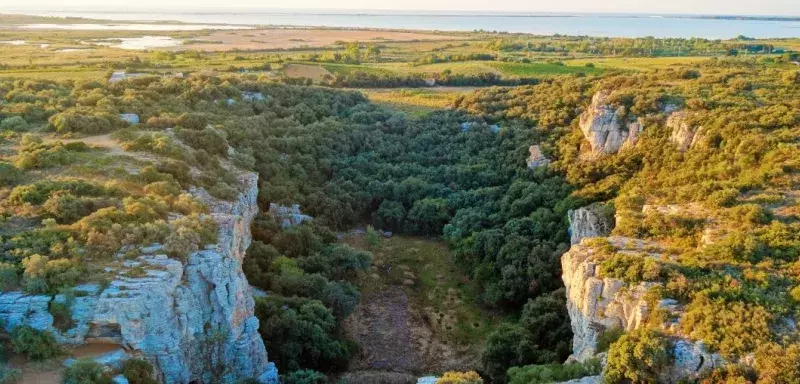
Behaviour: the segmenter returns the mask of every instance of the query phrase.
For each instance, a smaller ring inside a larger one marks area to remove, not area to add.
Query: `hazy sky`
[[[548,12],[621,12],[644,13],[744,14],[800,16],[800,0],[607,0],[454,0],[391,0],[387,1],[363,0],[219,0],[30,0],[21,1],[0,0],[0,8],[23,7],[97,7],[104,8],[183,7],[187,10],[209,7],[249,7],[343,9],[406,10],[432,10]]]

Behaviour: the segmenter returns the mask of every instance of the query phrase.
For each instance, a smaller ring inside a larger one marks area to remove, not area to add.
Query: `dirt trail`
[[[19,383],[30,384],[60,384],[64,373],[63,358],[42,362],[34,362],[28,361],[25,357],[18,355],[12,355],[9,361],[9,366],[21,370],[21,378]],[[76,358],[97,356],[118,350],[121,346],[110,344],[86,344],[71,348],[66,348],[67,355]]]

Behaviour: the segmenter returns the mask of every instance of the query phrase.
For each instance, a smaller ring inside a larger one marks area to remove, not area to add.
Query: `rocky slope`
[[[242,260],[251,241],[250,224],[257,211],[257,174],[243,172],[239,175],[240,193],[233,202],[215,199],[202,189],[192,189],[191,193],[204,201],[211,209],[211,214],[219,224],[218,242],[188,255],[186,262],[168,258],[158,243],[141,249],[141,256],[133,260],[120,260],[105,270],[114,277],[108,285],[87,284],[74,288],[74,299],[63,296],[26,295],[18,292],[0,294],[0,321],[7,331],[23,323],[38,329],[52,331],[61,343],[78,344],[100,342],[117,344],[125,352],[120,356],[139,356],[153,363],[161,380],[166,383],[213,382],[233,383],[246,378],[257,378],[260,383],[277,383],[277,372],[273,364],[268,362],[265,347],[258,333],[259,321],[254,315],[254,301],[250,287],[241,268]],[[69,303],[72,319],[55,319],[48,309],[52,301]]]
[[[601,226],[598,219],[591,209],[583,208],[570,213],[570,218],[573,247],[562,256],[563,281],[566,287],[568,310],[574,335],[572,360],[584,361],[598,355],[597,346],[598,337],[605,331],[617,328],[629,331],[648,325],[660,327],[674,338],[674,364],[663,381],[676,382],[685,378],[695,378],[702,373],[724,363],[720,355],[708,353],[701,342],[696,342],[682,337],[676,329],[676,323],[683,310],[675,300],[666,298],[653,302],[647,298],[648,290],[661,283],[645,282],[630,284],[620,279],[601,276],[598,268],[601,261],[599,246],[608,241],[618,253],[636,254],[645,257],[663,258],[658,244],[632,238],[609,236],[610,228],[603,232],[598,230]],[[668,320],[662,324],[648,324],[650,314],[655,310],[664,311]]]

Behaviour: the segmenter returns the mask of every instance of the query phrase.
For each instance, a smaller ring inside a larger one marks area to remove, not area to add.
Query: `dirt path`
[[[18,355],[12,355],[9,361],[9,367],[21,370],[21,378],[19,383],[28,384],[61,384],[64,372],[63,359],[55,359],[43,362],[34,362],[28,361],[25,357]],[[105,344],[87,344],[71,348],[67,348],[66,351],[69,356],[76,358],[97,356],[120,349],[119,345]]]

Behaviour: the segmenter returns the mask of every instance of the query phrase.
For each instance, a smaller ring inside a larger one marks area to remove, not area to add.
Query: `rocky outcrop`
[[[108,285],[87,284],[75,288],[73,297],[28,296],[17,292],[0,294],[0,319],[8,331],[21,324],[27,324],[39,329],[52,331],[60,342],[74,344],[101,342],[118,344],[130,354],[143,357],[155,365],[161,380],[166,383],[210,382],[232,383],[246,378],[256,378],[263,383],[277,383],[277,372],[273,364],[268,362],[264,344],[258,333],[259,321],[255,316],[253,295],[241,267],[243,257],[251,241],[250,224],[257,211],[257,175],[253,173],[240,174],[241,192],[235,201],[224,201],[213,198],[201,189],[190,190],[195,196],[205,201],[219,225],[218,242],[188,255],[185,263],[162,254],[159,245],[143,248],[139,257],[133,260],[120,261],[106,268],[106,272],[113,277]],[[51,301],[68,303],[72,317],[71,324],[57,328],[49,308]]]
[[[281,227],[285,229],[294,226],[299,225],[305,222],[314,219],[310,216],[302,213],[298,204],[294,204],[290,206],[279,205],[274,203],[270,203],[269,209],[268,213],[272,216],[279,220]]]
[[[527,160],[527,164],[529,169],[534,169],[540,167],[545,167],[549,165],[551,161],[550,159],[544,156],[539,145],[533,145],[529,147],[529,156]]]
[[[635,145],[643,126],[639,120],[631,121],[623,117],[619,109],[608,103],[608,98],[612,94],[608,91],[599,91],[593,97],[590,107],[580,115],[579,124],[580,128],[591,147],[593,154],[608,154],[615,153],[626,147]]]
[[[667,118],[666,125],[671,131],[670,140],[677,146],[680,151],[685,151],[695,145],[702,133],[703,128],[694,126],[689,121],[690,114],[685,111],[678,111],[673,113]]]
[[[606,207],[599,204],[593,204],[588,206],[568,211],[570,239],[572,245],[578,244],[583,238],[606,236],[610,233],[614,226],[613,216],[608,212]]]
[[[562,256],[562,276],[566,289],[568,311],[574,336],[572,360],[584,361],[595,356],[598,337],[605,331],[613,329],[621,329],[629,331],[646,326],[659,326],[674,339],[673,355],[674,359],[672,367],[665,374],[664,382],[676,382],[684,378],[695,378],[705,371],[718,367],[724,363],[720,356],[708,352],[702,342],[693,341],[681,336],[677,329],[676,319],[680,317],[683,309],[676,300],[666,298],[654,303],[647,300],[648,290],[662,283],[646,282],[631,284],[619,279],[600,276],[599,266],[602,261],[602,254],[593,240],[583,239]],[[616,252],[633,254],[661,259],[658,244],[636,239],[612,236],[604,239],[613,246]],[[649,316],[656,309],[665,311],[667,320],[664,324],[648,324]]]

